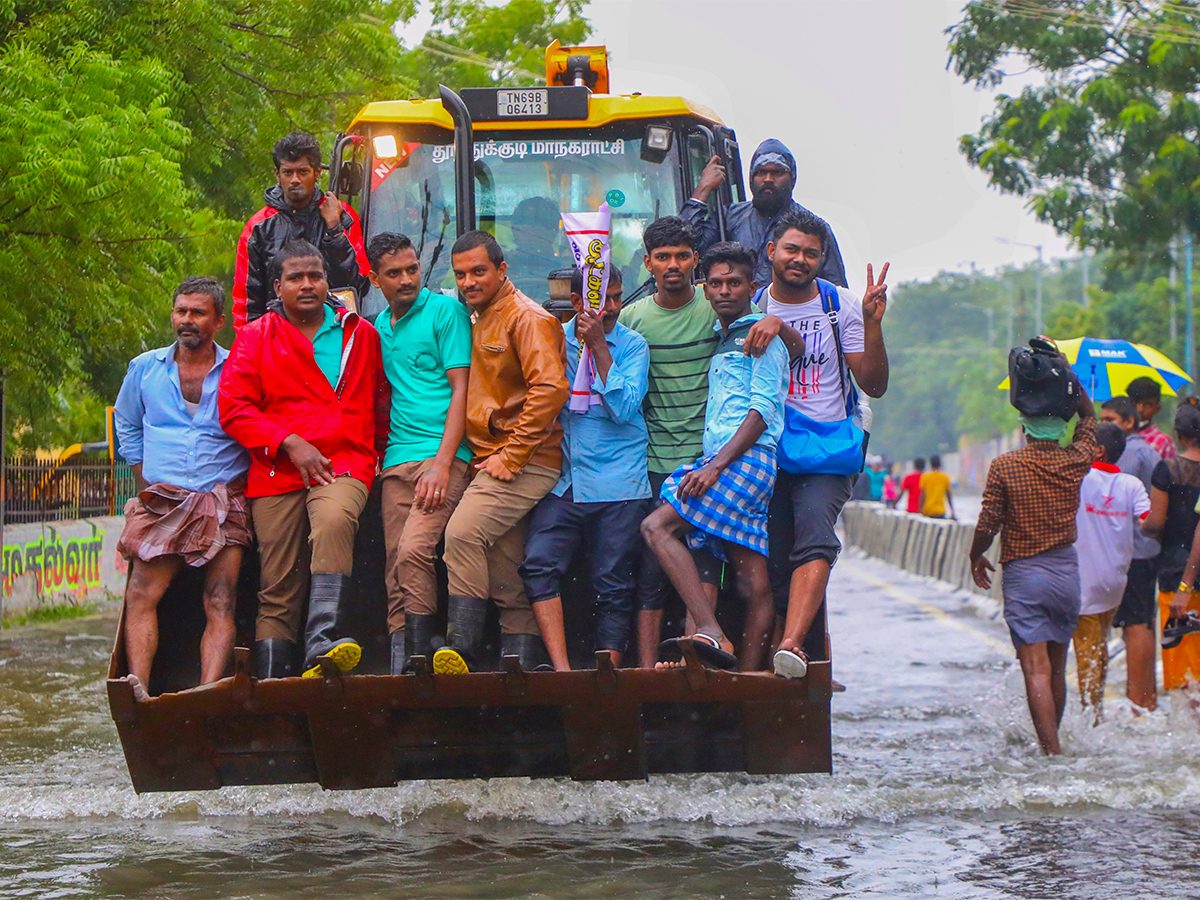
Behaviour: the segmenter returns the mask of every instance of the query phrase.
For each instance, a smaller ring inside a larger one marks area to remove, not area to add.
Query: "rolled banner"
[[[572,213],[562,212],[562,219],[576,264],[583,277],[583,297],[585,308],[598,316],[603,308],[608,284],[611,253],[611,210],[607,202],[602,202],[596,212]],[[568,408],[573,412],[586,413],[589,407],[601,401],[591,390],[595,378],[594,365],[588,348],[581,342],[579,363],[573,384]]]

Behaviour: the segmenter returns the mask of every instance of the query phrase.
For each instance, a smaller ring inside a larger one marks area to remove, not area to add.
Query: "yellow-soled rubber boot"
[[[432,660],[433,673],[438,675],[455,674],[466,674],[470,671],[467,662],[457,651],[450,647],[444,646],[434,652]]]
[[[324,655],[329,656],[342,673],[350,672],[359,664],[361,657],[361,647],[354,641],[347,639],[329,648]],[[321,670],[319,662],[303,672],[303,677],[317,677],[321,675]]]

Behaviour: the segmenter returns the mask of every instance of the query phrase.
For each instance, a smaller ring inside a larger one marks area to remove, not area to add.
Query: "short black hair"
[[[1132,380],[1127,387],[1127,396],[1136,403],[1152,400],[1161,400],[1161,386],[1157,381],[1148,376],[1142,376]]]
[[[941,459],[939,455],[932,455],[929,460],[931,468],[936,469],[941,469]]]
[[[292,132],[276,142],[273,149],[272,158],[276,171],[284,161],[295,162],[303,159],[308,161],[319,174],[322,163],[322,154],[320,145],[312,135],[305,132]]]
[[[582,270],[576,268],[572,271],[570,292],[577,294],[583,295],[583,277]],[[610,265],[609,272],[609,285],[618,284],[623,284],[623,276],[620,268]]]
[[[807,210],[794,208],[783,215],[775,226],[772,237],[772,243],[778,243],[785,233],[790,230],[794,230],[815,236],[819,239],[822,251],[825,254],[829,241],[829,227],[825,221]]]
[[[1105,461],[1110,464],[1116,464],[1123,452],[1126,444],[1126,438],[1124,430],[1117,423],[1107,422],[1096,426],[1096,439],[1099,445],[1103,447],[1106,455]]]
[[[497,267],[504,261],[504,252],[493,235],[487,232],[479,230],[473,230],[465,233],[457,239],[451,250],[451,257],[481,247],[485,247],[490,262]]]
[[[1177,437],[1184,439],[1194,445],[1200,444],[1200,408],[1190,402],[1180,403],[1176,411],[1174,422],[1174,427]]]
[[[758,258],[754,252],[740,243],[732,241],[723,241],[712,245],[705,254],[701,263],[701,267],[706,277],[712,267],[717,264],[726,264],[732,267],[742,267],[747,277],[747,281],[753,282]]]
[[[316,257],[321,260],[323,268],[328,272],[328,268],[325,259],[317,247],[306,240],[296,239],[285,243],[272,259],[271,270],[273,280],[281,280],[284,262],[299,258]]]
[[[1117,395],[1103,402],[1101,408],[1104,410],[1111,410],[1121,419],[1130,419],[1136,421],[1138,416],[1136,405],[1134,401],[1127,396],[1123,395]]]
[[[646,227],[643,238],[644,247],[647,254],[660,247],[687,246],[694,250],[698,248],[700,236],[696,228],[679,216],[666,216],[656,220]]]
[[[919,472],[924,470],[926,466],[926,459],[922,457],[914,458],[913,463],[914,470]]]
[[[183,280],[172,295],[172,307],[177,298],[182,295],[197,294],[204,294],[210,297],[212,301],[214,313],[218,317],[224,314],[225,298],[223,287],[216,279],[206,276],[193,276]]]
[[[378,273],[380,262],[384,256],[397,252],[414,248],[411,239],[402,233],[390,232],[382,232],[371,238],[365,249],[367,258],[372,270]]]

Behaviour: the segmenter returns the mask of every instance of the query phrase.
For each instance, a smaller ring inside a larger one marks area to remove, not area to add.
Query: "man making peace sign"
[[[784,622],[774,661],[775,672],[786,677],[802,677],[808,667],[802,644],[823,602],[828,579],[841,548],[834,526],[862,465],[864,423],[855,386],[870,397],[880,398],[888,387],[889,367],[881,326],[887,304],[885,263],[877,281],[870,265],[863,299],[818,277],[831,239],[825,222],[807,211],[795,211],[781,218],[767,247],[772,263],[772,284],[757,297],[760,309],[794,328],[805,340],[805,354],[792,360],[785,434],[780,446],[780,467],[771,504],[769,522],[771,578],[776,607]],[[808,451],[803,457],[789,457],[790,447],[804,445]],[[787,431],[806,437],[803,441],[789,443]]]

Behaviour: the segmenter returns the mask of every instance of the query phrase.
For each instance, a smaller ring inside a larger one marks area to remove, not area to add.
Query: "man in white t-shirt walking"
[[[1134,550],[1135,534],[1140,533],[1140,522],[1150,511],[1150,502],[1145,487],[1137,477],[1121,472],[1116,464],[1126,446],[1126,435],[1119,424],[1103,423],[1097,427],[1096,438],[1102,453],[1081,484],[1077,526],[1076,549],[1079,561],[1081,596],[1080,617],[1073,637],[1081,704],[1093,708],[1096,723],[1100,723],[1108,660],[1107,640],[1114,614],[1121,603]]]
[[[827,284],[825,291],[836,291],[839,306],[837,338],[830,315],[825,312],[817,276],[831,238],[825,221],[800,209],[780,219],[767,250],[772,262],[772,284],[758,298],[762,310],[794,328],[805,341],[805,354],[792,360],[787,406],[818,424],[847,420],[847,397],[853,395],[842,365],[843,359],[859,389],[871,398],[882,397],[888,387],[889,367],[881,326],[887,303],[884,266],[877,283],[868,265],[867,289],[862,299],[846,289]],[[794,474],[780,469],[770,510],[770,565],[776,605],[784,622],[774,662],[776,674],[802,678],[808,665],[802,644],[824,601],[829,576],[841,548],[834,525],[858,475],[810,473]]]

